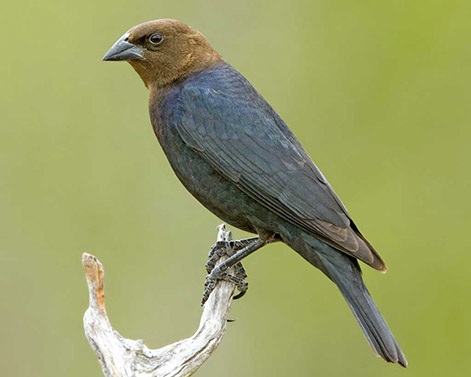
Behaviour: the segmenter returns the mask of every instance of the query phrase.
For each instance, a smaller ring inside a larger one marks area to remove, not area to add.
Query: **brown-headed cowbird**
[[[387,361],[407,366],[406,359],[363,282],[357,259],[380,271],[386,271],[386,266],[373,247],[360,232],[344,205],[288,127],[276,112],[240,73],[222,59],[199,32],[175,20],[165,19],[144,23],[131,28],[111,48],[103,59],[109,61],[128,61],[137,72],[150,92],[150,117],[156,135],[174,171],[183,184],[203,205],[220,218],[238,228],[258,234],[255,238],[244,240],[232,245],[237,252],[219,266],[211,270],[207,282],[208,295],[217,280],[227,276],[226,269],[238,263],[243,258],[271,241],[282,241],[319,269],[336,284],[353,312],[374,352]],[[239,277],[232,277],[243,291],[244,285]]]

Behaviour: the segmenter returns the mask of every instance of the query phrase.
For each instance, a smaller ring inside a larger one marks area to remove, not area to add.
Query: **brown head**
[[[133,67],[143,80],[146,87],[156,89],[167,85],[192,73],[209,67],[222,61],[221,57],[209,44],[201,33],[176,20],[170,19],[161,19],[140,24],[132,28],[127,32],[112,46],[102,60],[109,61],[128,61]]]

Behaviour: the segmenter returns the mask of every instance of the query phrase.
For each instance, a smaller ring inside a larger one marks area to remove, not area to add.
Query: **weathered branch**
[[[84,326],[86,336],[102,367],[103,372],[106,377],[149,377],[191,376],[207,360],[220,343],[225,332],[228,315],[235,286],[231,282],[220,281],[205,304],[198,329],[192,337],[177,342],[155,350],[151,350],[140,340],[132,340],[122,337],[111,325],[106,313],[104,293],[104,272],[103,265],[92,255],[84,253],[82,257],[82,261],[85,271],[89,290],[90,304],[84,316]],[[218,228],[218,241],[224,241],[232,239],[230,231],[226,231],[225,226],[221,224]]]

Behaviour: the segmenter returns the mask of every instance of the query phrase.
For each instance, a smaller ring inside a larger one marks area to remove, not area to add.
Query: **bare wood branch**
[[[198,330],[192,337],[177,342],[155,350],[151,350],[140,340],[133,340],[122,337],[111,325],[106,312],[104,290],[104,271],[103,266],[94,255],[83,253],[82,260],[88,285],[90,301],[89,306],[84,316],[84,326],[86,336],[102,367],[103,372],[106,377],[149,377],[191,376],[207,360],[220,343],[224,335],[235,286],[231,283],[223,281],[219,282],[204,306]],[[218,227],[218,241],[224,241],[231,240],[231,232],[226,230],[224,224]]]

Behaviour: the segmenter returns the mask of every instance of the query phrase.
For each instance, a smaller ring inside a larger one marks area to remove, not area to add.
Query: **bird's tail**
[[[286,237],[287,243],[312,264],[323,271],[337,286],[347,302],[374,352],[388,362],[398,363],[404,367],[408,364],[403,353],[369,293],[362,279],[361,269],[356,259],[347,255],[312,237],[302,237]]]
[[[328,266],[329,276],[336,284],[347,302],[374,352],[388,362],[398,363],[404,367],[408,364],[406,358],[378,309],[361,277],[361,272],[357,261],[353,260],[353,265],[356,265],[353,270],[354,277],[345,275],[335,267]]]

